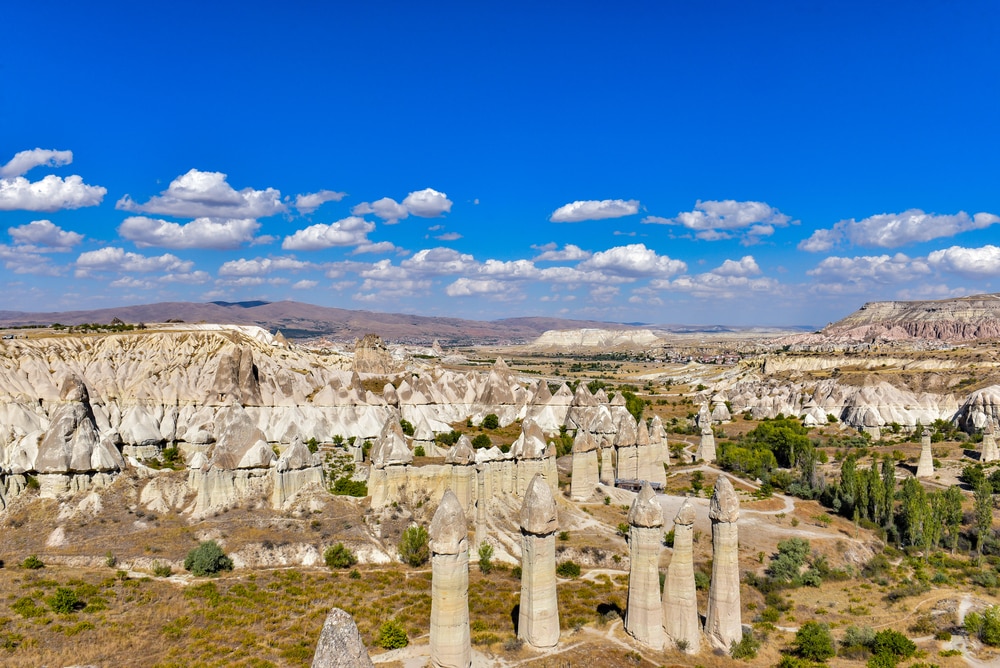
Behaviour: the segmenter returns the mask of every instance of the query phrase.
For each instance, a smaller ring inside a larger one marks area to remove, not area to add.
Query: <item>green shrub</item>
[[[214,540],[201,542],[198,547],[190,551],[185,559],[184,568],[195,575],[200,576],[214,575],[222,571],[230,571],[233,567],[232,561]]]
[[[828,626],[814,621],[809,621],[802,625],[797,632],[793,643],[796,653],[802,658],[813,661],[822,662],[835,655],[834,643]]]
[[[46,598],[46,602],[53,611],[59,614],[70,614],[85,607],[85,603],[81,601],[74,590],[67,587],[57,587],[54,593]]]
[[[696,571],[694,576],[695,580],[696,589],[701,590],[708,590],[710,585],[710,577],[704,573],[700,571]]]
[[[29,555],[22,563],[23,568],[34,570],[44,568],[44,563],[35,555]]]
[[[579,565],[572,561],[563,561],[556,568],[556,574],[565,578],[574,578],[579,577],[581,570]]]
[[[492,569],[492,563],[491,561],[494,551],[491,545],[485,542],[480,545],[478,550],[479,562],[478,560],[480,571],[485,574],[489,574]]]
[[[14,602],[11,606],[11,610],[25,618],[29,618],[40,617],[45,614],[44,608],[38,606],[32,597],[21,597]]]
[[[357,558],[351,551],[341,543],[336,544],[328,547],[324,552],[324,562],[330,568],[348,568],[357,564]]]
[[[179,448],[176,445],[174,446],[167,447],[162,450],[161,455],[163,461],[166,466],[173,467],[177,464],[183,463],[183,457]]]
[[[367,484],[365,481],[358,481],[352,480],[348,475],[335,480],[332,490],[332,493],[336,495],[344,495],[356,497],[365,497],[368,495]]]
[[[472,439],[471,444],[473,448],[477,449],[490,448],[492,445],[491,439],[486,434],[482,434],[482,433],[477,435]]]
[[[401,429],[405,435],[413,437],[415,431],[414,427],[411,422],[405,419],[401,419],[400,422]]]
[[[664,534],[664,539],[663,541],[665,546],[671,548],[674,546],[675,535],[675,531],[673,528],[672,530]]]
[[[916,647],[914,643],[902,633],[890,629],[886,629],[876,633],[871,645],[871,650],[875,656],[884,655],[895,658],[893,662],[913,656],[916,651]]]
[[[424,564],[428,561],[430,556],[427,530],[420,526],[412,526],[403,531],[399,547],[399,554],[404,563],[414,567],[418,567]]]
[[[172,567],[166,563],[154,562],[152,569],[153,574],[157,577],[169,577],[172,573]]]
[[[319,451],[319,443],[315,437],[310,437],[306,443],[307,448],[311,454],[315,454]]]
[[[1000,645],[1000,606],[989,606],[981,613],[971,612],[965,616],[965,629],[969,635],[978,637],[980,641],[987,645],[996,646]]]
[[[733,659],[749,660],[755,658],[762,642],[750,631],[744,634],[739,642],[733,641],[730,647],[730,654]]]
[[[483,419],[481,424],[482,428],[491,430],[499,428],[499,419],[497,415],[491,413],[486,415]]]
[[[413,453],[415,457],[426,457],[426,449],[421,445],[417,445],[419,446],[415,446]]]
[[[408,646],[408,637],[406,632],[402,625],[395,620],[389,620],[380,626],[376,643],[378,646],[384,649],[396,649]]]

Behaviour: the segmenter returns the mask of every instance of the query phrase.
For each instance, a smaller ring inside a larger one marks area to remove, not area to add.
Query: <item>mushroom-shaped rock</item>
[[[619,423],[617,433],[615,434],[614,445],[617,447],[627,447],[636,445],[637,441],[637,428],[635,420],[629,415],[622,417]]]
[[[628,633],[644,644],[658,650],[663,647],[662,603],[660,598],[658,564],[661,548],[662,510],[650,485],[646,481],[635,499],[628,515],[629,526],[630,572],[625,628]]]
[[[430,541],[429,546],[432,553],[437,554],[459,554],[463,549],[467,549],[467,526],[465,513],[458,498],[451,489],[446,490],[430,524],[429,533]]]
[[[476,463],[476,453],[466,435],[462,434],[453,446],[447,452],[445,458],[445,463],[464,466]]]
[[[656,500],[656,494],[648,482],[644,482],[639,493],[633,503],[628,514],[627,519],[630,525],[639,527],[650,528],[663,526],[663,509]]]
[[[413,456],[406,443],[399,421],[391,416],[385,424],[376,444],[371,450],[372,464],[377,468],[393,465],[404,465],[412,462]]]
[[[714,492],[710,502],[709,515],[713,521],[732,523],[737,521],[739,516],[739,499],[729,479],[724,476],[720,476],[715,483]]]
[[[575,436],[572,448],[573,453],[583,453],[595,451],[598,447],[598,443],[590,433],[581,429]]]
[[[685,499],[674,519],[674,539],[673,554],[668,570],[664,588],[662,608],[664,631],[667,637],[677,645],[684,646],[687,653],[694,654],[699,652],[702,633],[698,615],[698,604],[693,565],[693,526],[695,519],[695,509],[689,498]]]
[[[559,638],[559,618],[556,591],[555,564],[555,532],[558,528],[556,508],[549,486],[541,476],[536,474],[529,484],[520,513],[520,522],[522,530],[522,568],[521,591],[517,632],[519,637],[537,649],[556,646]]]
[[[705,633],[717,647],[726,650],[735,642],[739,642],[742,638],[739,566],[738,559],[738,532],[739,500],[728,478],[720,477],[716,482],[709,510],[709,514],[712,521],[713,547],[713,564],[705,626]]]
[[[549,486],[540,474],[536,474],[529,483],[524,498],[519,517],[520,527],[525,532],[537,535],[546,535],[554,533],[558,528],[557,507]]]
[[[545,435],[538,423],[531,419],[525,419],[522,424],[522,429],[521,434],[511,450],[518,458],[525,459],[541,459],[545,457],[548,445],[546,441]]]

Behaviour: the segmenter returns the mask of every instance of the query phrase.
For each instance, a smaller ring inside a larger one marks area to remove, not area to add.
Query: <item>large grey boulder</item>
[[[362,641],[356,625],[351,615],[339,608],[333,608],[326,618],[317,646],[311,668],[373,668],[373,664]]]

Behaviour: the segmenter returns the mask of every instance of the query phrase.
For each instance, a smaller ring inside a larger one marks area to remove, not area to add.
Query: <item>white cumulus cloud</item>
[[[37,148],[19,152],[7,163],[0,167],[0,178],[10,178],[22,176],[35,167],[42,166],[58,167],[72,163],[73,157],[72,151],[64,151]]]
[[[558,245],[553,243],[536,246],[532,246],[533,249],[541,253],[533,259],[537,262],[542,261],[575,261],[584,260],[590,257],[591,253],[573,244],[566,244],[562,250],[558,250]]]
[[[942,215],[925,212],[919,209],[911,209],[900,213],[888,213],[875,215],[861,220],[849,219],[838,221],[831,229],[819,229],[798,245],[798,249],[813,252],[827,251],[843,241],[862,247],[894,248],[912,243],[924,242],[938,238],[954,236],[963,232],[985,228],[1000,222],[1000,217],[990,213],[982,212],[969,216],[964,210],[952,215]]]
[[[242,244],[257,241],[254,236],[261,224],[252,219],[221,220],[212,218],[198,218],[188,223],[182,224],[140,216],[125,218],[117,230],[121,237],[130,240],[139,247],[159,247],[177,249],[209,249],[222,250],[238,248]]]
[[[737,261],[729,259],[725,260],[721,266],[715,269],[712,273],[722,276],[751,276],[760,274],[761,270],[753,257],[748,255]]]
[[[286,237],[282,243],[282,248],[288,250],[317,250],[335,247],[356,246],[367,242],[367,235],[375,229],[375,224],[357,216],[351,216],[331,224],[316,224],[295,232],[293,235]]]
[[[876,256],[839,257],[835,256],[826,258],[813,269],[807,271],[808,275],[825,280],[833,280],[845,283],[855,283],[867,280],[885,284],[907,281],[929,274],[931,270],[926,261],[920,258],[911,258],[901,252],[891,256],[886,254]]]
[[[87,275],[91,271],[108,271],[145,273],[157,271],[188,272],[193,268],[193,262],[183,260],[171,254],[166,254],[158,256],[146,256],[139,254],[125,251],[118,247],[106,247],[98,250],[81,253],[75,262],[78,275]]]
[[[300,212],[306,214],[312,213],[327,201],[341,201],[347,193],[328,190],[322,190],[315,193],[303,194],[297,195],[294,202],[294,207]]]
[[[246,259],[242,258],[225,262],[218,270],[219,276],[257,276],[266,274],[270,272],[284,270],[297,271],[316,267],[312,263],[299,260],[292,256]]]
[[[382,242],[365,243],[358,246],[352,251],[352,255],[361,254],[380,254],[394,252],[400,253],[403,249],[388,241],[380,241]]]
[[[446,194],[427,187],[426,189],[409,193],[402,203],[411,214],[420,217],[433,218],[450,212],[453,202],[448,199]]]
[[[287,207],[281,200],[281,192],[272,188],[257,190],[246,188],[238,191],[228,184],[226,174],[218,172],[208,172],[193,169],[174,179],[160,195],[152,197],[144,204],[138,203],[127,194],[115,204],[117,209],[132,212],[156,214],[190,218],[208,217],[213,218],[252,219],[274,215],[286,211]]]
[[[548,219],[552,222],[560,223],[617,218],[636,214],[639,209],[639,200],[607,199],[609,200],[593,200],[575,201],[562,206],[555,210]]]
[[[659,255],[653,250],[640,243],[623,246],[613,247],[605,251],[594,253],[592,257],[580,264],[578,268],[586,270],[596,270],[606,273],[629,277],[666,277],[685,272],[687,268],[686,262]]]
[[[317,286],[318,282],[314,280],[305,280],[305,279],[297,282],[292,285],[292,289],[301,290],[307,289],[311,289]]]
[[[979,248],[970,248],[955,246],[931,252],[926,259],[928,263],[933,269],[959,274],[972,278],[984,278],[1000,276],[1000,247],[992,245],[987,245]]]
[[[401,263],[404,268],[421,273],[433,275],[458,274],[467,272],[476,269],[477,265],[472,255],[460,253],[453,249],[442,247],[420,250],[410,258]]]
[[[107,191],[104,187],[86,185],[79,175],[71,175],[64,179],[53,175],[48,175],[38,182],[30,182],[25,177],[0,178],[0,210],[23,210],[43,212],[52,212],[64,209],[75,209],[100,204]]]
[[[384,197],[371,203],[363,202],[352,208],[352,214],[358,216],[370,214],[374,214],[381,219],[387,224],[394,224],[403,219],[408,217],[409,213],[406,207],[391,198]]]
[[[519,298],[521,294],[514,285],[495,279],[473,279],[462,277],[446,287],[445,291],[447,295],[452,297],[471,296],[480,296],[495,300],[505,301]]]
[[[82,242],[84,237],[78,233],[64,230],[48,220],[37,220],[21,226],[8,228],[8,233],[18,246],[38,252],[66,252]]]
[[[726,200],[718,201],[704,201],[698,200],[693,211],[679,213],[673,219],[656,216],[647,216],[640,222],[648,224],[680,225],[695,232],[697,238],[709,241],[732,238],[734,231],[743,230],[743,243],[748,245],[759,242],[761,238],[773,234],[775,227],[783,227],[793,222],[790,216],[785,215],[775,208],[763,202]]]

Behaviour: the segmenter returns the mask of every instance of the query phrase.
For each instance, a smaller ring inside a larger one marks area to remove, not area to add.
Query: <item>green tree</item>
[[[400,419],[400,425],[402,430],[404,434],[411,437],[414,435],[415,431],[414,427],[412,423],[405,419]]]
[[[641,420],[647,402],[639,397],[633,392],[627,389],[623,389],[621,393],[626,402],[626,410],[634,417],[637,422]]]
[[[86,606],[79,598],[73,589],[66,587],[57,587],[54,593],[45,599],[51,609],[58,614],[70,614]]]
[[[486,415],[483,419],[481,424],[482,428],[487,429],[493,430],[499,428],[499,419],[497,415],[491,413]]]
[[[908,658],[914,655],[916,651],[916,645],[903,634],[890,628],[876,633],[871,645],[871,652],[877,656],[884,655],[895,658],[896,660]]]
[[[974,511],[975,523],[977,531],[977,556],[982,557],[982,547],[988,535],[992,525],[992,487],[988,482],[983,481],[975,488],[974,495]]]
[[[430,556],[429,547],[429,537],[426,529],[420,526],[415,525],[409,527],[403,532],[399,546],[399,554],[403,561],[413,567],[418,567],[424,564],[428,561]]]
[[[914,478],[908,478],[903,484],[901,492],[901,517],[903,525],[903,531],[908,545],[921,546],[923,541],[924,520],[930,512],[926,494],[921,484]]]
[[[951,486],[941,494],[940,507],[941,519],[944,526],[948,529],[950,549],[953,554],[957,546],[958,540],[960,533],[963,516],[962,507],[963,496],[958,487]]]
[[[799,538],[791,538],[778,542],[778,553],[773,559],[767,570],[768,575],[774,580],[782,582],[795,582],[799,578],[800,572],[810,552],[810,544],[807,540]]]
[[[491,561],[494,551],[492,546],[488,543],[483,542],[479,547],[478,552],[479,561],[478,562],[480,571],[485,574],[489,574],[492,569],[492,561]]]
[[[472,439],[471,444],[474,448],[478,449],[485,448],[490,448],[492,444],[491,440],[488,435],[482,433],[477,435]]]
[[[191,550],[185,558],[184,568],[195,575],[200,576],[214,575],[222,571],[228,571],[233,569],[233,563],[214,540],[201,542],[198,547]]]
[[[376,642],[378,646],[384,649],[396,649],[408,646],[408,636],[403,626],[397,621],[393,619],[386,622],[381,625]]]
[[[328,547],[324,552],[324,561],[327,566],[332,569],[337,568],[349,568],[357,563],[357,559],[353,552],[341,543],[336,544]]]
[[[808,621],[802,625],[796,633],[793,645],[797,654],[804,659],[818,662],[822,662],[835,655],[834,641],[828,626],[814,621]]]

